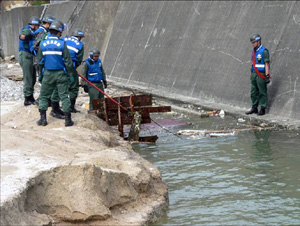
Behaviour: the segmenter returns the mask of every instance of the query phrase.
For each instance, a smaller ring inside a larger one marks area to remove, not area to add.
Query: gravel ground
[[[0,79],[1,85],[1,102],[4,101],[10,101],[15,100],[17,101],[22,100],[24,99],[23,94],[23,88],[21,83],[15,82],[1,75]]]

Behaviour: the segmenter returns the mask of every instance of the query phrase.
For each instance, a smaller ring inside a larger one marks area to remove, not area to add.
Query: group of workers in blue
[[[23,72],[23,79],[24,105],[39,105],[40,118],[36,124],[44,126],[48,124],[46,114],[48,107],[53,107],[49,115],[61,119],[65,119],[65,126],[72,126],[74,123],[71,118],[71,113],[77,113],[75,105],[79,90],[79,79],[77,69],[82,64],[82,74],[89,82],[83,80],[81,84],[90,97],[89,106],[89,110],[93,110],[93,100],[105,97],[104,95],[91,85],[90,82],[103,91],[107,86],[107,82],[105,72],[100,57],[100,51],[94,47],[89,53],[89,57],[83,61],[84,49],[84,45],[81,40],[84,36],[84,32],[78,28],[75,29],[70,37],[61,37],[66,25],[61,21],[50,15],[46,15],[41,20],[37,17],[31,17],[28,25],[21,30],[19,37],[19,62]],[[268,98],[267,93],[267,85],[270,80],[270,60],[269,51],[261,43],[261,35],[255,34],[250,37],[253,48],[252,56],[251,79],[251,96],[252,106],[249,111],[245,112],[247,115],[255,113],[263,116],[266,112]],[[37,70],[41,87],[39,100],[35,100],[33,95],[37,74]],[[62,111],[59,105],[60,100],[62,103]],[[260,105],[260,111],[257,110]]]
[[[23,81],[24,105],[39,105],[40,118],[37,122],[37,125],[45,126],[48,124],[46,114],[48,107],[52,107],[50,115],[56,118],[65,119],[65,127],[74,125],[70,114],[80,112],[75,109],[75,105],[79,90],[79,79],[77,69],[82,64],[82,76],[86,78],[89,82],[82,80],[81,83],[85,92],[89,94],[90,99],[89,104],[89,110],[93,110],[93,100],[105,97],[104,95],[91,85],[93,84],[103,91],[107,86],[107,82],[105,72],[100,57],[100,50],[96,48],[92,48],[87,59],[83,60],[84,52],[84,46],[82,39],[85,35],[83,31],[78,28],[74,29],[71,36],[61,37],[66,26],[63,22],[50,15],[45,15],[41,20],[35,16],[31,17],[27,26],[22,29],[19,35],[19,62],[23,72]],[[40,94],[38,99],[34,99],[34,87],[36,83],[37,74],[41,87]],[[59,104],[61,100],[62,104],[62,111]]]

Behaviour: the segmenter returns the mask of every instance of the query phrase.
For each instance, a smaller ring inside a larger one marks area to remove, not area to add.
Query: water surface
[[[133,145],[134,150],[151,162],[161,171],[163,179],[169,186],[169,207],[167,213],[154,225],[300,225],[300,136],[298,131],[269,130],[267,131],[244,131],[230,137],[222,137],[216,138],[201,136],[186,137],[182,136],[174,136],[165,131],[160,131],[158,140],[155,145],[141,144]],[[238,123],[237,119],[226,115],[224,119],[218,117],[200,118],[199,116],[187,115],[179,113],[174,115],[161,114],[151,117],[155,120],[166,117],[193,123],[191,125],[182,127],[168,128],[173,132],[183,129],[216,130],[246,127],[247,121],[243,123]]]

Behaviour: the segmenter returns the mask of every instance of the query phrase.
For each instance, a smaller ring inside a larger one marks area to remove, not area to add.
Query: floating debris
[[[246,120],[242,118],[240,118],[239,117],[238,122],[245,122]]]
[[[263,130],[274,129],[274,127],[262,127],[252,126],[249,128],[240,129],[224,130],[214,130],[210,131],[204,130],[181,130],[174,134],[179,135],[196,137],[194,136],[199,136],[220,137],[225,137],[234,136],[238,133],[244,131],[248,131],[259,130],[259,131]]]
[[[223,118],[225,117],[225,113],[224,110],[221,110],[219,114],[220,117]]]
[[[217,133],[208,133],[207,135],[211,137],[223,137],[234,136],[236,134],[233,130],[233,132]]]

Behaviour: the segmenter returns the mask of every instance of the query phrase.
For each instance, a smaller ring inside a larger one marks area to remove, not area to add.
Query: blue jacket
[[[78,60],[77,55],[79,51],[83,48],[83,44],[77,37],[71,36],[73,37],[69,37],[65,36],[67,37],[61,38],[66,42],[67,46],[67,47],[70,53],[73,63],[78,62]]]
[[[46,33],[50,32],[49,31],[49,29],[45,28],[42,24],[37,30],[33,32],[33,35],[35,35],[41,32]]]
[[[28,40],[20,40],[19,38],[19,51],[22,51],[31,52],[30,50],[32,47],[34,43],[34,39]],[[22,30],[29,29],[31,32],[32,35],[34,31],[33,30],[30,26],[31,25],[28,25],[21,29]]]
[[[101,68],[102,64],[100,58],[91,65],[89,62],[90,59],[91,61],[91,58],[88,58],[84,61],[87,63],[88,67],[87,76],[86,74],[87,79],[91,82],[101,82],[102,79],[103,81],[103,76]]]
[[[263,55],[264,50],[268,50],[262,45],[260,45],[255,51],[254,49],[255,53],[255,65],[259,72],[265,73],[265,68],[264,53]],[[253,64],[253,53],[252,51],[251,61]],[[255,72],[253,65],[252,64],[252,69],[251,67],[252,72]]]
[[[65,42],[57,37],[58,36],[52,35],[50,34],[45,40],[41,41],[40,47],[43,55],[44,67],[45,70],[58,70],[63,69],[65,70],[63,55]]]
[[[34,55],[38,55],[37,54],[35,50],[35,46],[39,44],[40,43],[36,43],[36,42],[40,42],[41,41],[40,39],[42,38],[43,34],[45,34],[49,32],[49,29],[45,28],[42,24],[37,30],[33,32],[33,34],[35,37],[35,39],[32,46],[31,45],[30,50]],[[40,35],[41,32],[41,37]]]

